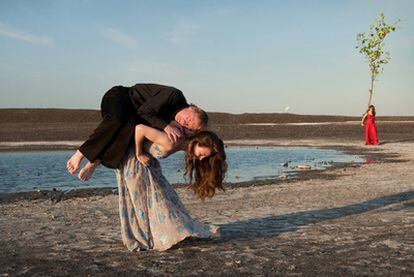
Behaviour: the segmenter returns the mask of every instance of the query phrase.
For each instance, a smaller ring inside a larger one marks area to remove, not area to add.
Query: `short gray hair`
[[[201,129],[207,129],[208,125],[209,118],[207,113],[196,105],[191,103],[189,106],[190,108],[196,112],[199,116],[201,123]]]

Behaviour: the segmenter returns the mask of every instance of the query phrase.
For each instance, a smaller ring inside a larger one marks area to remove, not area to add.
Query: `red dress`
[[[365,135],[366,145],[379,145],[379,143],[377,135],[377,128],[375,122],[375,116],[368,114],[367,117],[367,119],[365,127]]]

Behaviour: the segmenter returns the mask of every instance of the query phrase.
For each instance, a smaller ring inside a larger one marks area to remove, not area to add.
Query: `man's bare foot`
[[[66,168],[70,174],[73,174],[79,169],[80,165],[81,162],[84,157],[84,156],[78,149],[75,153],[67,162]]]
[[[94,163],[89,162],[79,171],[78,178],[82,181],[88,181],[92,176],[97,167],[100,165],[100,161],[98,160],[97,159]]]

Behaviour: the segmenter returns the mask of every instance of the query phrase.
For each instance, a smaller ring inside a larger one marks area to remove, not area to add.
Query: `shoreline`
[[[299,171],[295,179],[244,182],[225,186],[227,190],[218,192],[214,198],[201,201],[194,196],[193,192],[180,185],[175,185],[177,193],[192,216],[203,223],[218,225],[221,229],[222,237],[211,239],[187,239],[165,252],[148,251],[136,253],[130,252],[122,245],[119,222],[118,197],[115,184],[109,188],[45,191],[0,195],[0,276],[26,275],[89,276],[113,275],[132,276],[198,275],[224,276],[243,275],[314,276],[353,275],[376,276],[410,276],[414,275],[414,161],[414,117],[379,117],[377,122],[381,146],[364,146],[364,129],[357,124],[358,117],[308,116],[285,114],[253,114],[235,115],[214,113],[211,118],[211,130],[216,132],[228,146],[242,146],[263,147],[267,146],[328,148],[365,156],[366,164],[336,164],[322,171]],[[52,111],[56,116],[51,117],[49,110],[0,111],[0,152],[15,151],[50,151],[73,150],[85,140],[98,123],[100,117],[98,111]],[[3,143],[16,145],[11,148]],[[336,121],[331,124],[322,124],[329,121]]]
[[[390,142],[377,147],[361,147],[360,143],[348,142],[341,144],[331,140],[324,145],[319,142],[312,144],[322,147],[341,147],[356,151],[364,151],[368,158],[378,158],[377,162],[348,167],[339,167],[319,173],[323,178],[313,176],[290,182],[264,184],[230,188],[205,201],[197,200],[192,193],[184,188],[177,188],[179,196],[193,217],[204,223],[219,225],[222,234],[220,238],[206,239],[187,239],[165,252],[149,251],[136,253],[128,251],[122,244],[119,225],[118,196],[112,193],[100,194],[92,191],[84,197],[73,197],[54,202],[51,198],[5,202],[1,203],[0,222],[0,274],[41,276],[48,275],[143,275],[147,276],[200,274],[213,276],[224,275],[299,275],[322,276],[342,275],[389,276],[412,276],[414,272],[414,236],[412,229],[414,222],[414,142]]]
[[[365,146],[360,140],[349,140],[348,143],[344,143],[339,139],[309,139],[305,140],[301,139],[294,139],[290,140],[281,138],[283,139],[234,139],[224,140],[225,146],[234,146],[261,147],[259,146],[268,147],[282,147],[286,146],[297,147],[325,147],[330,146],[334,147],[339,146],[343,147],[344,145],[353,146]],[[76,150],[84,141],[30,141],[8,142],[4,142],[0,142],[0,152],[10,152],[17,151],[15,152],[34,151],[55,151]]]
[[[296,141],[246,140],[242,140],[234,141],[225,142],[226,145],[234,147],[307,147],[323,149],[333,149],[338,150],[348,155],[357,155],[376,163],[400,162],[396,159],[400,156],[389,153],[385,154],[377,151],[380,146],[369,147],[360,145],[358,143],[352,142],[346,145],[339,145],[334,141]],[[25,200],[33,201],[34,200],[49,200],[54,203],[73,198],[81,198],[95,196],[105,196],[113,194],[117,194],[117,187],[115,183],[113,187],[101,187],[85,188],[63,189],[55,188],[51,190],[40,189],[29,191],[4,193],[0,193],[0,204],[10,203]],[[277,178],[273,178],[240,182],[224,183],[224,189],[234,189],[246,187],[251,187],[264,186],[272,184],[278,186],[285,184],[292,184],[310,179],[333,180],[341,175],[329,174],[339,169],[346,171],[347,168],[358,167],[363,166],[364,163],[354,162],[348,162],[346,163],[334,163],[325,169],[301,170],[297,169],[292,176],[285,179]],[[186,189],[185,183],[172,183],[174,189]],[[70,149],[53,149],[57,151],[72,150]],[[19,151],[33,151],[25,149]],[[43,149],[42,151],[52,151]]]

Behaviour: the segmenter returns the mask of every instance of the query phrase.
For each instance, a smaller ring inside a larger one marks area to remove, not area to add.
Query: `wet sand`
[[[98,195],[94,193],[81,197],[69,197],[54,204],[50,197],[29,200],[24,198],[11,201],[0,201],[0,275],[29,275],[33,276],[56,275],[180,275],[184,276],[193,275],[229,276],[234,275],[279,275],[320,276],[327,275],[412,276],[414,271],[414,144],[408,132],[406,141],[390,140],[378,147],[365,147],[357,140],[329,138],[321,139],[316,138],[296,139],[271,138],[256,140],[228,140],[228,144],[271,145],[305,145],[319,147],[337,147],[354,151],[360,150],[367,158],[367,163],[360,166],[340,167],[293,181],[229,188],[212,199],[201,203],[191,192],[183,188],[176,189],[184,203],[194,217],[203,222],[217,224],[222,228],[222,237],[213,239],[188,239],[166,252],[150,251],[132,254],[122,244],[120,233],[117,196],[109,192]]]
[[[206,202],[200,202],[185,188],[176,189],[193,216],[203,222],[220,225],[223,234],[221,238],[203,240],[199,239],[188,239],[166,252],[150,251],[132,254],[122,245],[118,212],[118,200],[111,188],[72,191],[63,195],[58,191],[0,195],[0,276],[28,275],[32,276],[59,275],[83,276],[120,275],[198,275],[223,276],[246,275],[344,276],[355,275],[382,276],[414,276],[414,117],[377,117],[380,140],[385,144],[377,147],[363,147],[363,129],[358,123],[359,117],[323,116],[307,116],[287,114],[249,114],[235,115],[210,112],[211,126],[229,145],[311,146],[341,149],[350,153],[360,153],[366,157],[366,164],[359,166],[339,166],[323,172],[302,172],[297,180],[250,182],[233,187],[227,186],[227,191]],[[90,110],[30,109],[0,109],[0,144],[0,151],[67,149],[73,149],[86,138],[99,122],[99,112]]]

